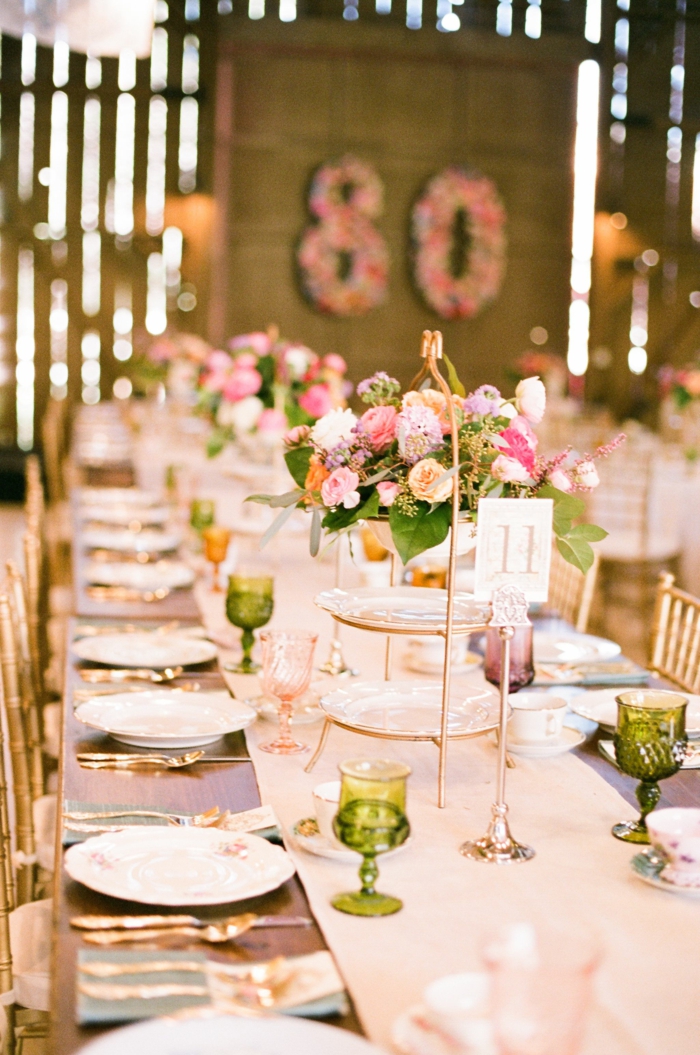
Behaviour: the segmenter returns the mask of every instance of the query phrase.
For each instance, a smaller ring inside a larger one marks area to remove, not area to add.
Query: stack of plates
[[[170,590],[192,586],[194,579],[194,571],[182,561],[161,560],[147,565],[133,563],[105,562],[93,562],[88,565],[86,576],[87,582],[94,585],[114,586],[153,592],[164,587]]]
[[[133,531],[126,528],[105,528],[103,529],[89,529],[82,534],[82,543],[85,549],[105,549],[123,552],[168,552],[176,550],[182,541],[178,534],[159,531],[152,529]]]
[[[156,632],[138,632],[116,633],[83,638],[73,643],[72,648],[74,654],[80,659],[115,667],[164,669],[179,666],[185,667],[209,662],[218,655],[217,647],[211,642],[181,635]]]
[[[409,586],[405,587],[363,587],[349,590],[335,589],[322,592],[314,598],[314,603],[319,607],[360,628],[408,633],[423,633],[434,634],[446,624],[447,590]],[[456,592],[454,600],[453,631],[459,633],[483,627],[488,617],[488,606],[476,603],[470,593]]]

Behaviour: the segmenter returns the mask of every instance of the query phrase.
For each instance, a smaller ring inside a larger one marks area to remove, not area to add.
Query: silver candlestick
[[[329,656],[325,663],[318,668],[319,671],[333,676],[355,677],[359,675],[359,670],[347,666],[344,657],[341,636],[342,624],[333,620],[334,633],[330,646]],[[336,557],[335,588],[342,588],[344,561],[345,534],[340,534],[337,540]]]
[[[485,835],[480,839],[463,843],[459,853],[472,860],[503,864],[528,860],[535,856],[535,850],[514,840],[510,831],[507,818],[508,807],[505,800],[505,783],[507,756],[506,747],[507,725],[509,714],[510,663],[510,645],[516,626],[529,624],[526,597],[517,587],[505,585],[494,592],[492,604],[492,617],[489,625],[498,627],[501,645],[500,716],[498,739],[497,785],[497,798],[492,807],[492,818]]]

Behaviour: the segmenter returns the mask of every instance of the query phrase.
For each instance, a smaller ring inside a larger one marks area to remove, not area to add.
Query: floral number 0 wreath
[[[486,304],[497,296],[504,275],[506,242],[505,229],[505,210],[492,180],[462,168],[450,166],[431,178],[412,209],[411,230],[414,255],[413,266],[415,284],[428,305],[444,319],[472,318]]]
[[[317,220],[303,232],[297,252],[297,261],[305,294],[316,309],[322,312],[340,316],[363,315],[384,301],[386,294],[389,258],[386,242],[371,223],[383,212],[383,184],[378,174],[372,166],[350,155],[346,155],[337,161],[321,165],[314,174],[309,194],[309,211]]]

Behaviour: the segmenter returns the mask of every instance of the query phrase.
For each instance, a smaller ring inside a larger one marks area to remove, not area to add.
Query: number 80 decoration
[[[321,312],[342,316],[363,315],[384,301],[386,294],[389,259],[386,243],[372,223],[383,212],[383,184],[374,167],[347,154],[339,160],[320,166],[314,174],[309,194],[309,210],[316,220],[303,234],[297,251],[297,260],[304,292],[313,305]]]
[[[505,211],[493,181],[463,168],[450,167],[431,178],[413,207],[411,221],[414,281],[425,302],[444,319],[472,318],[486,304],[497,296],[504,275],[506,246],[505,225]]]

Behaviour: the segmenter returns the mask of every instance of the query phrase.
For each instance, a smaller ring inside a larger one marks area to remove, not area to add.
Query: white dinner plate
[[[533,636],[534,661],[538,663],[565,663],[594,662],[609,659],[620,654],[621,648],[616,642],[591,635],[565,631],[560,633],[535,629]]]
[[[197,747],[213,743],[226,734],[245,728],[258,717],[253,708],[232,698],[227,691],[205,692],[191,692],[166,689],[155,689],[136,693],[119,693],[106,696],[98,695],[80,704],[74,712],[77,719],[90,727],[107,733],[121,742],[135,746],[172,748]]]
[[[80,659],[116,667],[164,669],[168,667],[196,665],[213,660],[218,654],[217,647],[210,641],[172,634],[137,631],[129,634],[121,633],[107,634],[83,638],[72,644],[73,653]]]
[[[605,727],[615,729],[617,722],[617,705],[614,699],[621,693],[633,691],[639,691],[639,686],[632,686],[628,688],[620,687],[588,691],[574,697],[570,704],[571,710],[585,718],[596,722]],[[677,690],[688,699],[688,705],[686,711],[686,733],[691,736],[700,736],[700,695],[693,695]]]
[[[446,623],[447,590],[409,586],[405,587],[361,587],[349,590],[335,589],[321,592],[314,599],[314,604],[329,612],[352,620],[354,624],[373,628],[388,626],[407,632],[419,633],[424,632],[433,633]],[[482,627],[488,617],[488,610],[486,606],[476,603],[470,593],[456,592],[454,602],[453,628],[459,631],[471,626]]]
[[[254,1019],[230,1016],[182,1019],[168,1018],[153,1019],[109,1032],[85,1046],[83,1055],[133,1055],[383,1055],[382,1051],[357,1034],[344,1029],[305,1019],[280,1016]]]
[[[227,903],[256,897],[278,888],[294,874],[295,868],[291,858],[284,850],[262,838],[248,833],[230,833],[210,828],[168,828],[145,826],[101,834],[69,848],[64,855],[65,868],[71,878],[102,894],[146,904],[168,906],[189,906]]]
[[[123,505],[149,506],[158,502],[160,498],[156,493],[135,488],[99,488],[85,487],[80,489],[80,499],[83,504],[98,506],[118,504]]]
[[[134,521],[141,525],[161,525],[166,523],[170,516],[170,510],[166,507],[145,507],[132,504],[120,504],[94,505],[82,505],[80,512],[81,518],[87,521],[93,521],[104,524],[130,526]]]
[[[195,578],[194,571],[182,561],[161,560],[144,565],[135,563],[105,562],[92,562],[87,566],[86,579],[88,583],[99,585],[118,586],[147,591],[154,591],[161,588],[174,589],[189,587],[193,584]]]
[[[177,549],[182,539],[178,534],[148,529],[137,531],[132,531],[126,528],[87,529],[81,536],[83,547],[87,549],[106,549],[124,552],[169,552]]]
[[[330,717],[350,729],[381,731],[388,738],[414,737],[430,739],[440,734],[442,705],[442,683],[420,681],[360,682],[332,691],[321,698],[321,707]],[[448,733],[452,736],[471,736],[487,732],[498,725],[499,701],[495,692],[482,688],[452,686],[448,716]]]

